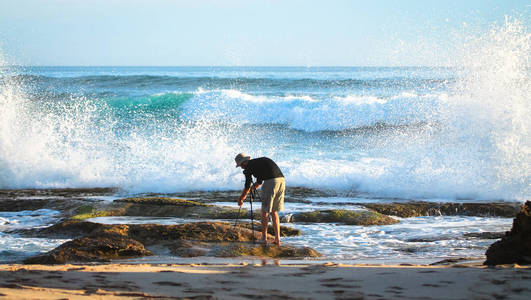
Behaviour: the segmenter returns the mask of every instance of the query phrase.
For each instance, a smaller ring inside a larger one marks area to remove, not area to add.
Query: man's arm
[[[255,183],[255,184],[248,188],[244,188],[239,198],[238,203],[239,206],[242,206],[244,201],[251,189],[251,188],[256,189],[260,187],[261,185],[262,184]]]
[[[242,206],[244,201],[248,194],[250,190],[250,188],[244,188],[238,200],[238,205],[241,206]]]

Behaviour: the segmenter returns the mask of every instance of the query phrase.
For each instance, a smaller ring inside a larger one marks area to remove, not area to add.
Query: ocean
[[[235,168],[234,158],[240,151],[255,157],[268,156],[278,163],[286,178],[287,186],[332,191],[356,201],[420,200],[433,201],[525,201],[531,194],[530,84],[529,75],[529,34],[511,30],[506,26],[492,31],[467,48],[454,66],[445,67],[71,67],[13,66],[3,62],[0,75],[0,189],[83,187],[117,187],[129,194],[235,190],[242,188],[244,180],[241,170]],[[465,218],[452,220],[458,224],[468,224],[499,223],[498,219],[480,220]],[[336,228],[339,234],[358,235],[357,229]],[[500,226],[507,229],[511,220],[504,220]],[[442,224],[450,221],[442,219],[427,221]],[[360,244],[354,239],[348,245]]]
[[[462,90],[463,74],[451,68],[432,68],[240,67],[28,67],[11,69],[2,78],[0,184],[2,188],[43,188],[108,186],[120,187],[132,192],[164,192],[237,189],[241,186],[242,174],[234,168],[234,156],[242,151],[254,157],[267,156],[276,161],[286,175],[288,185],[362,193],[378,197],[442,199],[522,200],[530,194],[528,117],[522,112],[529,111],[528,93],[503,86],[504,92],[482,85],[475,90]],[[501,85],[494,77],[488,84]],[[522,88],[530,89],[528,81]]]

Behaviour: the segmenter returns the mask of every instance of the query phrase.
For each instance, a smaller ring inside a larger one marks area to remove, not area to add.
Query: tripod
[[[255,196],[256,198],[255,194],[256,190],[254,186],[254,182],[251,181],[250,200],[251,218],[252,239],[254,244],[256,243],[255,239],[254,226],[254,221],[253,204],[253,200],[256,199]]]
[[[254,225],[254,217],[253,206],[253,202],[256,198],[256,194],[254,193],[257,193],[260,200],[261,202],[261,198],[259,194],[254,186],[254,182],[251,181],[251,184],[249,196],[250,201],[251,219],[251,220],[252,240],[254,245],[256,243]],[[235,222],[233,226],[233,228],[235,228],[239,220],[239,218],[241,210],[241,205],[239,208],[237,217]]]

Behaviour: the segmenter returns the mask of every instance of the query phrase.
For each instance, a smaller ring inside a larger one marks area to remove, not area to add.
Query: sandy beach
[[[276,265],[273,260],[268,260],[265,265],[242,265],[160,264],[119,264],[81,265],[0,265],[0,296],[9,299],[119,299],[126,298],[199,299],[530,299],[531,267],[512,265],[489,267],[478,265],[427,266],[423,265],[344,265],[331,263],[307,265]]]

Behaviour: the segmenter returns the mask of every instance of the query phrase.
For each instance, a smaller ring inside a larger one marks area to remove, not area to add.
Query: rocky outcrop
[[[456,215],[473,216],[485,216],[513,217],[519,212],[519,206],[515,203],[499,202],[501,203],[446,203],[424,202],[408,202],[404,203],[359,203],[367,208],[386,215],[390,215],[405,218],[423,216],[436,216],[447,215],[452,216]]]
[[[137,216],[162,217],[202,218],[211,219],[233,219],[247,215],[247,211],[244,209],[239,210],[234,208],[228,207],[217,206],[189,200],[175,198],[157,197],[145,197],[143,198],[130,198],[115,200],[114,203],[115,208],[112,215]]]
[[[99,230],[103,227],[109,226],[111,225],[107,225],[83,221],[77,220],[67,220],[48,227],[43,228],[34,230],[18,231],[22,234],[27,236],[40,237],[63,239],[67,239],[76,238],[88,235]]]
[[[230,207],[217,206],[200,202],[176,198],[158,197],[143,197],[139,198],[128,198],[116,200],[109,204],[95,203],[90,203],[82,205],[78,205],[72,214],[66,216],[76,220],[83,220],[91,218],[107,216],[134,216],[157,217],[172,217],[191,218],[214,219],[229,219],[242,218],[248,215],[247,210],[243,209],[240,210]]]
[[[8,198],[37,197],[55,197],[76,198],[81,197],[92,196],[113,195],[120,191],[116,188],[57,188],[53,189],[0,189],[0,199],[4,198]]]
[[[300,230],[286,226],[280,225],[280,237],[298,236],[302,234]],[[248,229],[252,227],[250,222],[245,222],[237,225]],[[260,231],[261,229],[261,223],[259,222],[254,222],[254,229]],[[267,232],[272,235],[274,235],[274,230],[272,226],[273,225],[268,225],[268,227]]]
[[[251,256],[281,258],[319,257],[322,255],[313,249],[308,247],[297,247],[286,245],[277,246],[272,244],[266,245],[245,244],[239,243],[241,244],[233,244],[226,248],[218,252],[216,256],[221,257],[228,257]]]
[[[311,249],[288,246],[262,248],[249,242],[259,240],[261,236],[260,232],[226,223],[214,222],[199,222],[175,225],[142,224],[122,225],[109,225],[73,220],[69,220],[41,230],[36,233],[43,236],[63,237],[85,235],[65,243],[50,252],[27,259],[25,263],[55,264],[60,263],[96,261],[107,261],[111,259],[117,259],[143,256],[153,254],[144,247],[152,247],[149,249],[168,249],[176,255],[191,256],[209,255],[214,256],[238,256],[245,255],[279,257],[294,257],[319,255]],[[272,235],[268,235],[268,239],[273,239]]]
[[[486,252],[487,260],[483,263],[486,265],[492,265],[516,263],[519,264],[531,264],[531,201],[527,201],[521,208],[520,212],[516,215],[511,229],[501,240],[496,242],[489,247]]]
[[[253,232],[248,229],[221,222],[196,222],[177,225],[143,224],[126,224],[109,225],[77,220],[69,220],[41,229],[33,233],[32,236],[60,238],[76,238],[82,236],[96,236],[111,233],[127,236],[148,245],[154,244],[161,241],[182,240],[221,241],[251,241],[253,238]],[[254,231],[255,238],[259,238],[259,232]]]
[[[296,213],[292,215],[291,220],[293,222],[329,223],[342,223],[348,225],[388,225],[398,223],[399,221],[390,217],[377,212],[360,210],[359,211],[347,210],[320,210],[322,211],[317,211]]]
[[[65,243],[47,253],[29,258],[24,261],[25,264],[62,264],[72,262],[104,262],[113,259],[119,259],[139,257],[153,254],[145,249],[144,245],[137,241],[119,234],[102,234],[97,236],[83,237]]]
[[[169,248],[171,253],[178,256],[185,257],[210,256],[213,257],[235,257],[248,256],[261,257],[284,258],[320,257],[322,255],[310,247],[296,247],[289,245],[283,245],[279,246],[272,244],[265,245],[257,243],[214,243],[186,241],[172,244]]]
[[[257,231],[252,231],[246,228],[234,227],[232,224],[216,222],[195,222],[178,225],[166,225],[148,224],[128,225],[128,235],[133,238],[147,245],[152,245],[167,241],[182,240],[191,240],[211,242],[220,242],[227,241],[231,242],[238,241],[253,241],[253,234],[255,239],[259,239],[261,234]]]
[[[505,237],[505,232],[475,232],[473,233],[467,233],[463,234],[464,237],[469,238],[489,239],[498,239],[503,237],[504,235]]]
[[[237,190],[233,191],[199,191],[179,193],[172,194],[173,197],[179,197],[189,199],[201,199],[202,202],[234,202],[241,194],[241,190]],[[287,186],[285,194],[285,202],[307,203],[311,203],[307,198],[324,197],[329,197],[342,196],[342,195],[332,190],[326,191],[302,187],[291,187]]]
[[[52,209],[60,211],[62,217],[69,217],[74,214],[77,208],[84,205],[96,203],[100,201],[91,197],[97,196],[107,196],[119,192],[115,189],[109,188],[88,188],[86,189],[31,189],[9,190],[0,190],[0,211],[19,211],[45,209]]]

